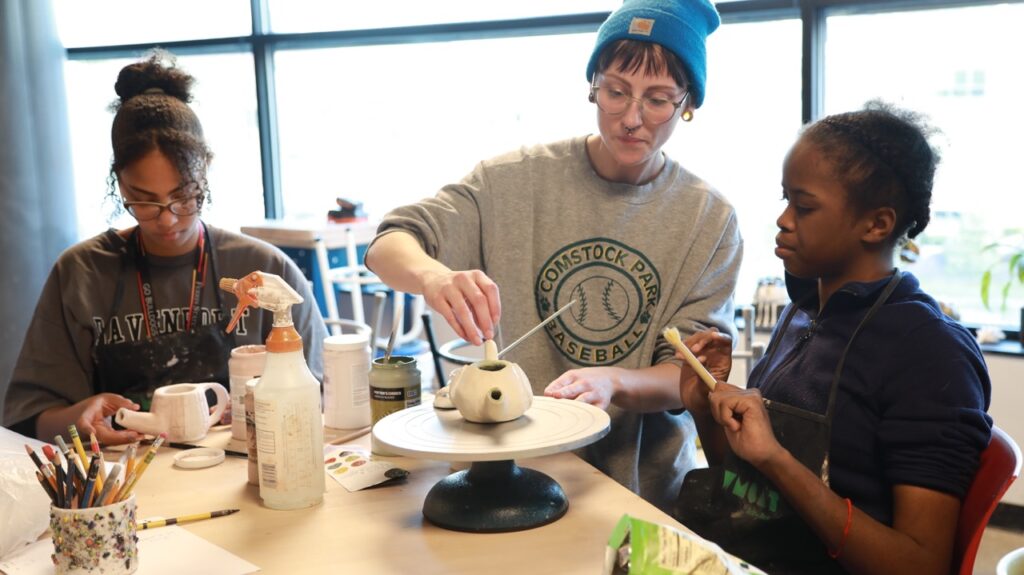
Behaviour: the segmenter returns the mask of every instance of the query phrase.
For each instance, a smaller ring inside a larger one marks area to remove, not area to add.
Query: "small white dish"
[[[174,466],[185,469],[200,469],[214,466],[224,461],[225,457],[225,450],[217,448],[201,447],[181,451],[174,456]]]

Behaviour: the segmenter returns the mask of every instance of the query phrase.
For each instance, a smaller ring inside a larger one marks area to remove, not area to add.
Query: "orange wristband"
[[[847,506],[847,518],[845,526],[843,530],[842,537],[835,551],[829,549],[828,552],[829,556],[833,559],[838,559],[841,555],[848,537],[852,522],[853,508],[851,498],[845,498]]]

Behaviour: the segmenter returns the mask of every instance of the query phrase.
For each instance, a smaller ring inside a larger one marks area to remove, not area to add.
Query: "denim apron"
[[[751,465],[728,450],[721,465],[689,472],[684,479],[677,507],[677,517],[688,527],[737,556],[749,561],[769,573],[844,573],[838,563],[829,558],[826,547],[782,496],[772,483]],[[777,441],[825,483],[829,485],[829,450],[832,419],[845,359],[858,333],[887,300],[902,279],[901,271],[897,270],[851,335],[837,364],[831,384],[826,412],[821,414],[767,399],[763,400]],[[791,306],[763,361],[769,366],[799,304]]]
[[[233,336],[225,331],[231,313],[224,312],[220,321],[205,325],[196,325],[195,316],[201,304],[203,291],[207,280],[207,261],[213,278],[217,277],[212,241],[204,225],[201,221],[200,240],[196,248],[194,273],[186,330],[160,335],[156,315],[156,305],[152,296],[149,265],[138,229],[133,231],[128,241],[128,254],[124,261],[135,268],[148,338],[109,344],[97,343],[93,350],[95,387],[99,392],[110,392],[122,395],[140,404],[143,410],[148,410],[155,388],[174,383],[199,382],[217,382],[228,386],[228,362],[233,344]],[[114,299],[109,317],[115,316],[125,291],[124,273],[119,273]],[[221,296],[214,283],[217,306],[223,310]],[[97,342],[103,342],[102,333]]]

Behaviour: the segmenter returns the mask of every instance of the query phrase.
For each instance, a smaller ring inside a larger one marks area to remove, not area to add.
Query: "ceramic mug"
[[[227,391],[222,384],[214,383],[184,383],[162,386],[155,391],[150,412],[137,412],[122,408],[115,414],[115,421],[123,427],[151,435],[167,434],[167,440],[171,442],[189,442],[203,439],[210,427],[220,421],[222,414],[231,401]],[[217,403],[212,415],[206,397],[205,390],[212,390],[217,395]]]
[[[138,567],[136,512],[136,497],[132,495],[125,500],[104,506],[76,509],[67,509],[50,506],[50,525],[54,550],[52,558],[57,575],[92,575],[122,573],[134,573]]]

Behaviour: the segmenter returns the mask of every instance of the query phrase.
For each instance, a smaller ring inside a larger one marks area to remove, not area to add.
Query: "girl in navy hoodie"
[[[938,159],[919,116],[875,101],[861,111],[829,116],[807,127],[788,154],[783,168],[782,196],[786,206],[777,220],[776,254],[783,262],[791,301],[773,335],[764,359],[754,368],[746,390],[720,383],[712,393],[695,377],[681,377],[682,403],[693,413],[711,468],[686,475],[678,509],[680,521],[771,573],[949,573],[959,508],[990,437],[990,383],[983,358],[970,332],[943,314],[935,300],[922,291],[915,276],[893,268],[894,253],[905,237],[915,238],[928,224],[933,177]],[[712,330],[691,336],[686,342],[721,382],[729,376],[729,338]]]

